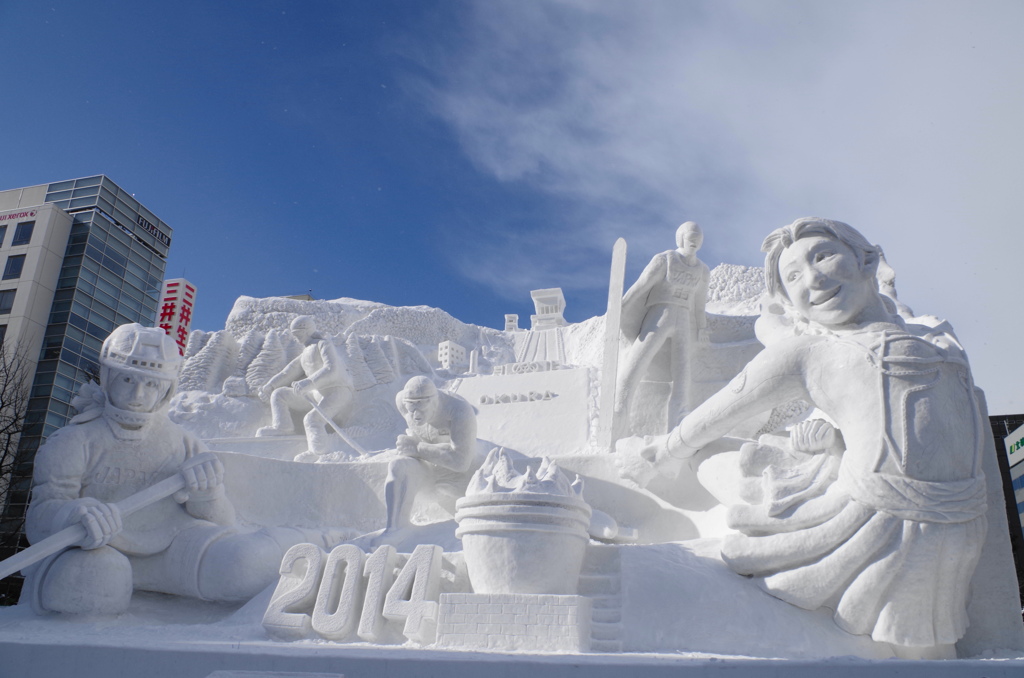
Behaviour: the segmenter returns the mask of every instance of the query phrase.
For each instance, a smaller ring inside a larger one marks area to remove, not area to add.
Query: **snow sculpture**
[[[475,594],[538,594],[575,595],[588,540],[591,509],[582,498],[583,483],[578,476],[572,485],[558,466],[545,457],[536,471],[530,466],[524,474],[517,473],[502,449],[494,448],[472,479],[464,497],[458,500],[456,518],[460,526],[455,535],[461,538],[469,576]]]
[[[230,376],[238,359],[239,347],[234,337],[225,330],[206,334],[202,347],[192,356],[188,357],[182,369],[179,384],[180,390],[216,391],[221,387],[227,377]]]
[[[695,406],[690,375],[694,344],[708,341],[707,322],[705,311],[710,273],[708,267],[696,257],[703,242],[703,233],[697,223],[690,221],[681,225],[676,232],[677,249],[656,254],[622,299],[621,331],[623,340],[628,344],[622,353],[619,363],[615,403],[614,438],[618,439],[637,431],[630,418],[640,383],[648,372],[655,358],[669,344],[671,348],[670,362],[671,388],[667,422],[675,422]],[[660,431],[668,429],[669,423]]]
[[[446,341],[440,343],[437,348],[438,362],[443,369],[455,372],[467,367],[468,363],[467,359],[468,353],[466,348],[452,341]]]
[[[295,428],[292,416],[293,411],[304,414],[303,423],[309,449],[296,460],[315,460],[329,452],[327,427],[338,428],[338,421],[344,421],[351,412],[354,399],[351,378],[333,343],[316,332],[315,320],[308,316],[295,317],[290,326],[292,334],[303,347],[302,352],[259,389],[260,398],[271,402],[272,424],[257,431],[257,437],[295,435]]]
[[[542,331],[565,326],[564,312],[566,304],[562,288],[551,288],[530,291],[534,303],[536,313],[531,316],[531,331]]]
[[[285,352],[278,331],[272,330],[266,333],[259,350],[245,368],[245,378],[248,389],[254,394],[258,394],[260,388],[268,382],[282,370],[289,363],[285,358]]]
[[[412,529],[411,515],[414,501],[419,494],[429,492],[448,513],[455,513],[455,501],[463,495],[473,472],[478,465],[476,433],[476,416],[473,407],[460,397],[439,391],[428,377],[417,376],[410,379],[396,397],[397,410],[405,419],[408,427],[405,433],[398,436],[396,446],[399,457],[389,462],[384,492],[387,514],[386,530],[375,538],[377,543],[397,543],[407,536]]]
[[[295,640],[315,636],[337,642],[361,640],[377,643],[390,643],[406,639],[421,644],[429,644],[435,641],[438,612],[438,597],[441,589],[442,549],[438,545],[418,544],[409,555],[398,555],[394,546],[386,544],[378,547],[369,556],[354,544],[342,544],[326,553],[315,544],[294,545],[285,555],[281,564],[281,576],[263,616],[262,624],[271,637],[281,640]]]
[[[394,308],[360,300],[239,299],[224,329],[232,337],[196,332],[190,344],[198,390],[177,394],[170,406],[172,437],[155,443],[156,420],[141,439],[103,453],[99,469],[75,471],[98,500],[119,506],[123,539],[136,536],[134,498],[149,493],[154,535],[170,532],[170,547],[148,556],[121,552],[118,537],[99,549],[72,548],[41,570],[47,601],[58,583],[65,598],[105,590],[107,580],[178,593],[185,579],[205,598],[226,598],[248,580],[250,592],[282,576],[245,604],[209,604],[136,590],[126,614],[110,617],[35,615],[27,604],[0,610],[0,653],[17,675],[43,675],[52,666],[94,665],[121,675],[142,675],[154,661],[172,662],[180,674],[206,675],[217,669],[267,668],[309,673],[365,661],[367,672],[415,672],[426,660],[438,673],[468,671],[498,662],[519,676],[552,662],[639,673],[694,660],[694,670],[735,672],[737,661],[708,664],[708,654],[738,656],[750,676],[782,666],[776,659],[826,660],[820,670],[929,671],[920,665],[868,663],[894,655],[889,642],[851,634],[867,609],[886,602],[873,625],[900,633],[960,624],[962,602],[934,596],[935,589],[958,598],[970,577],[969,629],[955,646],[962,657],[987,658],[981,673],[1013,673],[1024,644],[1001,494],[991,441],[985,456],[989,533],[973,578],[970,536],[983,522],[969,520],[972,482],[946,482],[937,469],[957,469],[948,447],[969,438],[961,420],[948,441],[933,442],[932,396],[969,413],[971,401],[956,389],[958,347],[950,341],[939,361],[896,364],[911,347],[925,356],[946,338],[937,321],[894,317],[892,271],[875,276],[888,316],[856,331],[824,315],[832,302],[815,296],[805,311],[778,295],[757,316],[763,271],[718,268],[709,276],[707,343],[693,342],[692,394],[697,402],[731,381],[764,345],[754,341],[755,328],[774,358],[731,383],[752,400],[811,397],[820,410],[806,421],[805,407],[776,406],[770,418],[747,418],[688,462],[686,475],[653,479],[644,489],[621,478],[617,460],[646,444],[642,437],[624,438],[616,454],[595,443],[604,408],[603,368],[608,324],[617,349],[619,325],[598,317],[540,332],[491,330],[463,324],[437,308]],[[312,316],[343,359],[355,393],[344,433],[377,454],[330,453],[309,464],[291,461],[307,444],[306,436],[254,438],[270,417],[255,393],[306,348],[286,333],[296,316]],[[192,435],[206,440],[224,466],[224,498],[248,533],[200,520],[191,512],[198,490],[182,505],[162,498],[180,488]],[[481,371],[473,376],[436,373],[423,355],[446,340],[480,353]],[[656,443],[630,461],[652,473],[670,470],[676,438]],[[119,424],[95,416],[50,439],[66,453],[94,456],[73,431]],[[668,385],[644,383],[634,413],[663,419]],[[530,526],[558,533],[559,545],[544,545],[535,533],[524,557],[503,529]],[[130,467],[142,492],[109,503],[92,480],[125,482]],[[685,426],[733,416],[733,396],[719,396],[717,408],[688,417],[680,440],[697,444]],[[877,394],[934,375],[930,389],[907,388],[910,417]],[[787,368],[778,394],[753,385],[775,361],[789,361]],[[159,473],[112,458],[162,458],[183,447]],[[586,480],[586,504],[543,457]],[[468,480],[478,450],[502,446],[474,482]],[[928,501],[911,512],[900,506],[897,490],[911,488]],[[92,564],[72,575],[71,558],[109,555],[107,570]],[[566,657],[452,655],[450,650],[560,654]],[[902,644],[900,654],[941,655],[948,647]],[[85,601],[59,609],[116,612],[120,606]],[[893,530],[886,557],[877,560],[875,530]],[[417,521],[383,534],[385,512]],[[907,457],[906,471],[879,442],[879,431]],[[812,595],[818,585],[836,593],[817,610]],[[880,474],[863,460],[870,449],[882,450]],[[893,496],[878,496],[872,473],[889,482]],[[789,256],[816,233],[809,231],[781,250]],[[942,672],[974,671],[978,663],[931,667]],[[469,459],[465,472],[445,467],[439,459]],[[949,490],[941,505],[926,493],[940,485]],[[884,362],[871,352],[886,329]],[[938,451],[921,467],[921,441]],[[413,501],[440,488],[441,502]],[[106,407],[106,394],[94,388],[96,409]],[[660,371],[665,350],[652,362],[649,375]],[[447,403],[455,392],[475,407]],[[946,566],[963,568],[963,576],[946,577]],[[800,302],[799,289],[775,284]],[[543,352],[528,340],[552,339]],[[88,538],[80,520],[68,529]],[[474,414],[478,440],[466,432]],[[936,556],[938,538],[950,547]],[[613,308],[624,298],[616,285]],[[524,354],[536,362],[513,365]]]
[[[161,330],[135,324],[118,327],[103,344],[101,352],[101,388],[93,384],[74,403],[81,413],[66,427],[51,435],[36,455],[32,500],[25,529],[32,544],[69,526],[82,525],[86,535],[75,547],[55,554],[28,570],[25,592],[38,611],[115,614],[126,611],[134,588],[221,601],[245,601],[274,581],[283,550],[308,536],[292,530],[282,543],[268,532],[240,533],[234,529],[235,511],[224,490],[222,463],[196,439],[168,419],[166,409],[176,387],[181,360],[175,342]],[[116,503],[146,492],[180,474],[177,493],[172,489],[148,505],[124,516]]]
[[[776,310],[761,317],[771,331],[759,327],[758,336],[768,338],[768,345],[730,384],[691,413],[668,435],[651,438],[640,454],[666,471],[757,412],[800,397],[814,404],[838,426],[814,423],[793,433],[788,448],[744,449],[749,464],[768,458],[761,503],[731,507],[728,521],[740,534],[727,536],[721,554],[733,571],[754,577],[769,594],[806,609],[832,607],[837,625],[853,634],[870,634],[874,640],[890,643],[898,657],[954,657],[954,643],[966,633],[968,588],[986,536],[986,482],[980,467],[984,429],[966,356],[948,324],[927,317],[906,323],[880,293],[876,278],[880,251],[846,223],[805,217],[769,234],[762,247],[766,254],[766,282]],[[814,460],[817,453],[836,454],[839,462],[831,471],[828,459]]]
[[[879,265],[876,277],[880,292],[891,300],[898,314],[905,319],[911,319],[915,315],[912,309],[898,299],[895,283],[896,279],[896,273],[888,263],[883,252],[880,247],[879,252]]]

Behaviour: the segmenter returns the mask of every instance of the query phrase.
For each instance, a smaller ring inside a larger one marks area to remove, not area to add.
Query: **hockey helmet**
[[[162,329],[145,327],[137,323],[118,326],[103,343],[100,356],[101,370],[101,382],[106,379],[106,372],[111,369],[125,371],[170,382],[176,385],[182,362],[176,343]]]

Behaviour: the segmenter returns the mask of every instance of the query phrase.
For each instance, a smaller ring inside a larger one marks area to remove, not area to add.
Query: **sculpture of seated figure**
[[[384,491],[387,515],[386,529],[376,537],[376,543],[396,543],[405,537],[412,527],[411,514],[416,497],[422,493],[431,493],[440,506],[454,515],[456,500],[463,496],[472,474],[482,461],[477,453],[476,416],[473,407],[461,397],[438,391],[432,381],[424,376],[417,376],[410,379],[396,397],[396,404],[408,427],[405,433],[398,436],[395,447],[400,457],[390,462]]]
[[[660,253],[654,257],[623,297],[621,329],[624,340],[629,342],[628,348],[624,349],[618,371],[615,405],[614,434],[616,440],[629,435],[633,428],[630,419],[630,410],[641,382],[647,374],[655,357],[667,344],[671,343],[671,396],[669,400],[665,430],[693,407],[688,363],[692,358],[692,345],[708,340],[705,311],[710,274],[707,266],[696,257],[703,242],[703,234],[698,224],[689,220],[678,228],[676,234],[677,249]]]
[[[348,370],[338,354],[333,342],[320,336],[316,331],[315,321],[310,316],[298,316],[290,323],[292,335],[304,346],[302,353],[258,390],[260,398],[271,402],[272,424],[257,431],[257,437],[296,434],[292,412],[304,413],[303,424],[307,438],[308,450],[306,455],[300,455],[301,460],[308,456],[316,458],[329,452],[327,426],[334,427],[350,413],[354,400],[354,391]],[[321,413],[332,419],[326,422]]]
[[[968,589],[986,535],[986,495],[981,463],[984,429],[967,358],[948,324],[929,319],[925,324],[904,321],[882,297],[875,279],[880,251],[845,223],[806,217],[771,233],[763,244],[767,289],[787,317],[776,319],[770,342],[732,382],[686,417],[667,435],[649,438],[641,454],[660,468],[668,467],[724,435],[746,418],[799,397],[814,404],[837,424],[839,435],[822,425],[794,437],[794,449],[834,451],[838,456],[835,472],[821,475],[821,465],[768,468],[767,493],[758,504],[731,507],[729,524],[740,532],[724,539],[721,556],[736,573],[753,576],[769,594],[806,609],[829,607],[841,629],[891,644],[898,657],[955,657],[955,642],[966,633]],[[809,436],[817,442],[796,441]]]
[[[115,614],[126,611],[134,588],[220,601],[246,601],[276,579],[279,562],[285,549],[308,536],[285,528],[276,538],[268,531],[242,533],[233,528],[236,514],[223,485],[223,468],[217,457],[206,451],[202,443],[169,420],[166,411],[177,382],[181,359],[174,341],[161,330],[134,324],[117,327],[101,348],[101,386],[87,385],[74,404],[82,412],[66,427],[51,435],[38,451],[34,469],[32,499],[27,515],[26,532],[32,544],[79,522],[88,533],[81,543],[36,564],[28,573],[24,591],[38,611]],[[184,477],[186,488],[123,517],[116,503],[180,472]]]

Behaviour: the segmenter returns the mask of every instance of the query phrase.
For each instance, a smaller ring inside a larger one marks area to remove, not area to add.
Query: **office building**
[[[1006,453],[1012,488],[1014,492],[1013,500],[1015,511],[1019,522],[1024,526],[1024,424],[1009,432],[1003,440],[1003,448],[1000,452]]]
[[[28,502],[33,458],[41,442],[73,417],[71,400],[81,385],[98,376],[100,344],[116,326],[130,322],[154,325],[172,230],[130,194],[103,175],[84,178],[0,191],[0,264],[4,273],[0,282],[0,337],[6,347],[16,346],[28,361],[32,377],[27,410],[11,483],[5,497],[0,532],[0,558],[9,556],[23,543],[22,524]],[[5,592],[0,586],[0,602]]]
[[[1014,415],[994,415],[989,417],[1001,473],[1001,479],[987,479],[988,482],[1002,482],[1004,491],[1011,544],[1021,591],[1021,601],[1024,606],[1024,413]]]

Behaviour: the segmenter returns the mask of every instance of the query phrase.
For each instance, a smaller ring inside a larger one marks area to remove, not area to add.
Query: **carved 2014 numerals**
[[[283,558],[280,568],[281,577],[263,618],[263,625],[269,635],[284,640],[302,639],[315,633],[328,640],[341,641],[351,638],[354,630],[357,637],[370,642],[379,642],[384,638],[387,621],[404,622],[403,636],[422,644],[434,642],[436,630],[442,549],[436,545],[418,545],[396,578],[394,571],[399,558],[392,545],[378,547],[369,557],[359,548],[350,544],[338,546],[329,554],[312,544],[300,544],[290,548]]]

